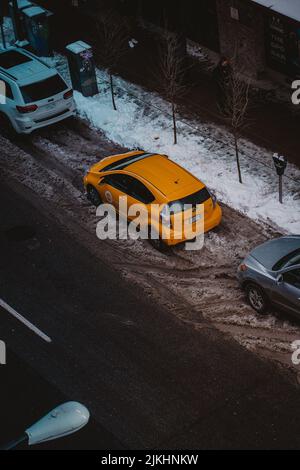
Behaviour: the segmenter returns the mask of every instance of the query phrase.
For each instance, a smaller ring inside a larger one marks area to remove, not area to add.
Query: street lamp
[[[23,435],[3,447],[2,450],[9,450],[13,449],[23,442],[27,442],[29,446],[64,437],[76,432],[85,426],[89,420],[90,414],[87,408],[78,402],[67,402],[57,407],[27,429],[25,431]]]

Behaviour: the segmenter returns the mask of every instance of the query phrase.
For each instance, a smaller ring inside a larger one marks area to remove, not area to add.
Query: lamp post
[[[55,408],[42,418],[24,431],[24,433],[19,437],[2,447],[2,450],[10,450],[15,448],[21,443],[26,442],[29,446],[60,438],[74,433],[81,429],[88,423],[90,415],[89,411],[85,406],[77,402],[67,402]]]

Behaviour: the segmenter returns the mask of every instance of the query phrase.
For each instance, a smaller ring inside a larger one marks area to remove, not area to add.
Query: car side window
[[[293,270],[284,274],[284,281],[289,284],[300,289],[300,269],[296,269],[294,270]]]
[[[140,201],[145,204],[149,204],[155,200],[155,198],[149,189],[142,183],[138,180],[132,177],[131,180],[131,184],[129,189],[130,193],[129,194],[134,198]]]
[[[155,198],[145,185],[138,180],[133,177],[129,175],[121,174],[115,174],[111,175],[105,176],[104,181],[105,183],[110,185],[130,196],[146,204],[153,202]]]
[[[13,99],[14,99],[12,89],[10,85],[5,81],[1,79],[1,80],[4,84],[4,88],[0,86],[0,93],[2,96],[4,91],[6,98]]]
[[[106,176],[105,175],[103,182],[110,185],[119,190],[125,193],[127,193],[128,187],[128,182],[126,178],[126,175],[118,174],[114,174]]]

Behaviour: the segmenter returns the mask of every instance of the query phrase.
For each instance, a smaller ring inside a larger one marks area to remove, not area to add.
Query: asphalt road
[[[10,378],[18,368],[8,355],[8,364],[0,367],[1,381],[0,422],[7,422],[8,408],[10,412],[9,438],[20,429],[18,410],[28,408],[28,416],[23,416],[21,421],[27,424],[47,406],[61,398],[82,401],[90,410],[93,417],[92,428],[81,442],[78,436],[75,447],[144,449],[149,448],[300,448],[300,403],[299,390],[274,366],[264,362],[221,333],[204,325],[203,329],[196,331],[146,299],[143,293],[135,291],[108,266],[97,259],[54,222],[46,209],[43,215],[26,199],[18,195],[1,182],[0,193],[0,297],[52,339],[51,344],[45,341],[2,309],[0,339],[4,340],[11,351],[39,375],[44,386],[32,377],[31,393],[22,393],[22,383],[27,381],[24,376],[6,381],[3,375],[11,368]],[[24,225],[31,228],[29,240],[19,240],[20,231],[13,229]],[[21,396],[16,408],[12,410],[12,397]],[[99,250],[105,249],[105,245],[99,241]],[[53,449],[64,445],[51,443]]]

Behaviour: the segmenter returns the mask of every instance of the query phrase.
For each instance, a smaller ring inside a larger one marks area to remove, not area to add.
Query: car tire
[[[166,243],[162,240],[160,236],[157,238],[152,238],[151,234],[152,234],[151,226],[149,226],[148,231],[148,240],[151,246],[161,253],[165,253],[168,249],[168,247]]]
[[[252,308],[260,314],[265,314],[267,313],[268,305],[268,300],[265,293],[262,288],[258,286],[259,285],[253,283],[249,283],[246,287],[246,291],[247,299]]]
[[[90,202],[96,207],[97,207],[102,204],[102,201],[100,196],[98,192],[93,186],[89,185],[87,188],[87,197]]]
[[[0,113],[0,124],[1,134],[5,137],[9,139],[15,137],[17,134],[10,120],[4,113]]]

